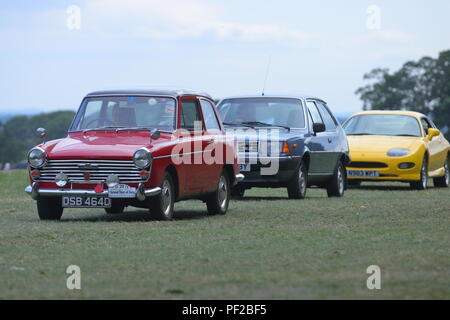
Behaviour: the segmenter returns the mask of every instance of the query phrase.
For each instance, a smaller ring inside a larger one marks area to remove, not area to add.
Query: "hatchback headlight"
[[[31,167],[36,168],[41,168],[45,166],[46,162],[46,153],[42,148],[36,147],[31,150],[28,154],[28,162]]]
[[[152,156],[150,152],[147,148],[141,148],[136,151],[133,156],[133,161],[136,166],[141,169],[142,169],[146,168],[150,166],[152,162]]]
[[[388,156],[393,157],[400,157],[405,156],[411,153],[412,152],[408,149],[402,148],[392,148],[394,149],[390,149],[387,153]]]

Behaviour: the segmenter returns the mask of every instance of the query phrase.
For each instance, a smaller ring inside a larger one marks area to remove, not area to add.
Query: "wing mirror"
[[[438,136],[441,134],[440,130],[433,128],[429,128],[428,131],[428,138],[431,140],[433,137]]]
[[[36,136],[41,139],[44,140],[47,135],[46,130],[43,128],[38,128],[36,131]]]
[[[313,131],[315,134],[326,131],[325,124],[321,123],[314,123],[313,126]]]

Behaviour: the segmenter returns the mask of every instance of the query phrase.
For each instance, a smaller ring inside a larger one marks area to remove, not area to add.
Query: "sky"
[[[160,87],[191,88],[209,92],[215,99],[233,95],[260,94],[264,85],[267,69],[266,94],[283,94],[296,93],[314,95],[326,100],[334,112],[357,112],[363,106],[355,91],[364,84],[363,74],[379,67],[395,70],[408,60],[416,60],[426,55],[436,57],[440,51],[450,49],[450,0],[409,1],[399,0],[294,1],[250,0],[91,0],[87,1],[65,0],[15,0],[0,3],[0,112],[50,111],[64,109],[76,110],[84,96],[91,91],[106,89]]]

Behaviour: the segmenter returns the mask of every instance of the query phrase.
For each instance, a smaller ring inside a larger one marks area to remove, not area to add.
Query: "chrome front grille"
[[[40,178],[36,181],[47,182],[53,182],[58,173],[62,172],[68,176],[70,182],[81,183],[104,182],[109,175],[114,174],[118,176],[121,182],[126,183],[138,183],[145,180],[140,176],[140,171],[134,164],[132,160],[49,160],[45,166],[40,172]],[[86,176],[90,176],[88,180],[86,180]]]
[[[258,141],[239,141],[237,142],[238,148],[238,152],[241,153],[257,153],[259,144]]]

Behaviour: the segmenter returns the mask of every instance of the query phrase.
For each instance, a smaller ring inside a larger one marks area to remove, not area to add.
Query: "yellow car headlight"
[[[393,148],[388,151],[387,154],[390,157],[402,157],[410,154],[412,152],[408,149],[404,148]]]

